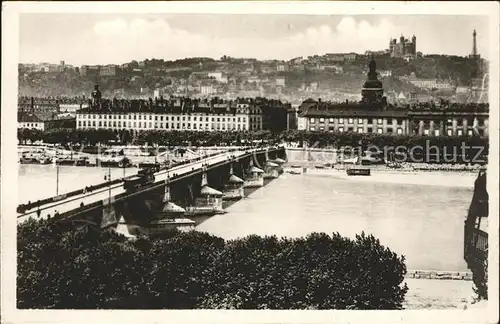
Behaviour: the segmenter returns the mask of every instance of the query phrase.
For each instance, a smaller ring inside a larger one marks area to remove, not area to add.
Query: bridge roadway
[[[126,194],[126,192],[123,187],[123,182],[119,183],[75,196],[49,203],[39,208],[34,208],[23,213],[17,213],[18,223],[22,223],[31,217],[36,218],[47,218],[48,215],[54,216],[57,213],[62,214],[81,207],[82,202],[86,207],[100,201],[109,201],[110,195],[112,201],[115,196]],[[181,175],[189,173],[194,169],[201,169],[203,164],[212,165],[225,161],[232,156],[238,158],[250,153],[263,151],[263,148],[243,151],[238,151],[226,152],[210,157],[199,160],[189,164],[173,167],[167,170],[161,170],[155,174],[155,185],[163,182],[174,174]],[[38,211],[41,211],[38,217]]]

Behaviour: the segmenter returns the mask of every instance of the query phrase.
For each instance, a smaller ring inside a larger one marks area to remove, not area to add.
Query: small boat
[[[354,167],[346,169],[346,172],[348,176],[369,176],[371,175],[371,171],[369,168],[365,168]]]
[[[37,158],[39,164],[50,164],[52,161],[49,157],[45,156],[41,156]]]
[[[371,174],[371,169],[367,167],[363,167],[363,156],[361,150],[360,152],[356,162],[355,163],[352,167],[348,167],[346,170],[346,174],[349,176],[370,176]]]
[[[20,163],[23,164],[37,164],[40,162],[36,159],[38,158],[30,157],[21,157],[20,159]]]
[[[207,216],[211,216],[228,213],[226,211],[217,209],[217,208],[210,206],[189,206],[185,208],[186,210],[185,217]]]
[[[299,175],[303,173],[296,171],[292,170],[287,173],[294,175]]]
[[[145,226],[141,226],[140,230],[143,234],[150,235],[160,235],[168,231],[176,230],[183,231],[190,231],[195,229],[196,223],[195,221],[185,218],[177,218],[171,219],[168,218],[159,220],[152,221]]]
[[[56,164],[59,165],[75,165],[76,160],[75,160],[71,158],[60,158],[56,160]]]
[[[80,166],[88,166],[90,164],[89,159],[89,158],[84,156],[79,158],[78,158],[75,163],[75,165]]]

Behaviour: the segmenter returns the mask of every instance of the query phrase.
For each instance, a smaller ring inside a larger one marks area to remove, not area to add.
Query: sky
[[[487,59],[488,31],[489,22],[487,16],[374,15],[356,16],[322,15],[270,15],[254,14],[250,15],[224,14],[160,14],[156,15],[136,14],[55,14],[25,13],[20,16],[19,27],[19,63],[39,63],[43,62],[58,63],[62,60],[69,64],[78,66],[86,64],[122,64],[133,60],[156,59],[172,60],[189,57],[209,57],[218,59],[224,55],[243,58],[272,59],[288,60],[295,57],[350,52],[363,53],[367,50],[381,50],[387,48],[391,37],[399,39],[402,34],[409,39],[414,34],[417,38],[417,51],[427,54],[469,55],[472,51],[472,32],[476,28],[478,52]]]

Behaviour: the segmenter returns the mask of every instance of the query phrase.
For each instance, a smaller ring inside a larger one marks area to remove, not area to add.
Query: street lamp
[[[58,196],[59,184],[59,166],[57,162],[57,159],[56,162],[56,196]]]
[[[109,167],[108,171],[108,175],[107,173],[104,178],[105,182],[107,179],[108,183],[109,198],[109,202],[111,202],[111,167]]]

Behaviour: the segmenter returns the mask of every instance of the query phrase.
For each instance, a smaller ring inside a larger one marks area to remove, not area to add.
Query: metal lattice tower
[[[472,52],[473,58],[477,58],[477,49],[476,36],[477,34],[475,29],[473,32],[473,50]]]

